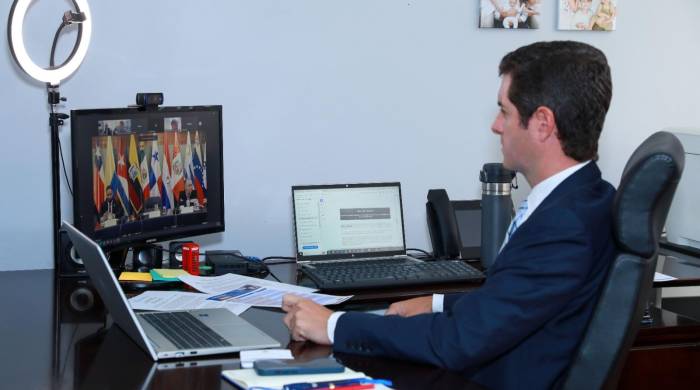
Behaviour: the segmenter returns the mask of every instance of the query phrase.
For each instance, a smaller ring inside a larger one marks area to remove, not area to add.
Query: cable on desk
[[[294,257],[274,256],[269,256],[271,257],[266,257],[261,260],[262,263],[274,265],[279,264],[285,264],[296,263],[296,258]],[[287,260],[287,261],[266,262],[268,261],[266,260],[276,260],[274,259]]]
[[[406,248],[406,251],[414,251],[422,253],[429,258],[432,258],[433,256],[432,254],[424,250],[416,248]]]
[[[272,271],[270,270],[269,265],[285,264],[296,263],[296,258],[292,257],[276,256],[270,256],[262,259],[260,261],[266,268],[269,274],[276,280],[281,283],[282,283],[280,279],[276,277]],[[282,261],[268,262],[268,260],[277,260],[275,259],[284,260]]]

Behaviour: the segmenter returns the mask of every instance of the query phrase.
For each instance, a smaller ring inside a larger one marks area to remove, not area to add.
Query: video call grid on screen
[[[369,253],[405,251],[400,192],[400,187],[396,185],[386,186],[297,189],[293,190],[298,255],[303,256],[338,256]]]
[[[143,112],[133,109],[114,109],[74,111],[73,130],[81,134],[74,138],[74,176],[76,183],[76,197],[81,199],[75,210],[75,219],[82,230],[104,244],[127,240],[131,236],[170,236],[197,230],[223,231],[223,191],[221,158],[221,106],[194,108],[167,108],[154,112]],[[88,157],[91,161],[90,170],[80,168]],[[81,142],[88,135],[89,143]]]
[[[165,123],[174,127],[161,132],[130,133],[131,119],[108,120],[98,121],[98,135],[92,138],[92,168],[95,173],[100,172],[93,179],[93,198],[96,206],[95,223],[95,231],[140,219],[165,217],[169,215],[193,213],[206,213],[207,198],[205,192],[208,187],[206,171],[206,135],[198,130],[182,130],[174,125],[181,123],[182,117],[165,118]],[[111,173],[117,173],[118,183],[103,179]],[[120,126],[127,122],[120,133],[115,132],[120,127],[113,127],[117,122]]]

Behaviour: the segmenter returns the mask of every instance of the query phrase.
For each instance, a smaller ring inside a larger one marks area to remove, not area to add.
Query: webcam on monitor
[[[163,104],[164,100],[163,93],[136,93],[136,105],[142,108],[149,109],[153,108],[157,108],[158,106]]]

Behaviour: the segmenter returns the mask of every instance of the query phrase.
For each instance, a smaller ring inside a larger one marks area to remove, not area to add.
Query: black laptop
[[[422,261],[407,255],[406,248],[400,182],[384,183],[293,186],[292,191],[297,258],[302,270],[321,290],[345,290],[461,281],[483,279],[483,273],[461,261]]]

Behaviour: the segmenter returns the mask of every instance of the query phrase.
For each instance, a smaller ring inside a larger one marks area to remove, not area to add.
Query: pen
[[[283,387],[283,390],[323,390],[332,389],[355,390],[369,389],[373,388],[375,384],[380,384],[391,387],[393,383],[389,380],[362,378],[358,378],[356,379],[350,379],[334,381],[316,382],[305,382],[288,384]],[[359,387],[362,386],[366,386],[371,384],[371,387]]]
[[[324,387],[314,388],[314,390],[357,390],[374,389],[374,384],[370,383],[366,383],[364,384],[360,384],[338,385],[330,385],[330,387]]]

